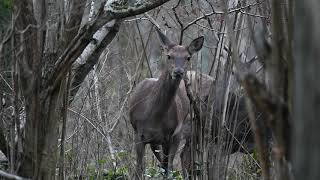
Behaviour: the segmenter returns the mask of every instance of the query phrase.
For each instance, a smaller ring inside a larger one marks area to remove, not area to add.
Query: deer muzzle
[[[185,69],[181,68],[177,67],[179,68],[175,68],[173,72],[175,77],[177,78],[181,78],[184,74],[184,70]]]

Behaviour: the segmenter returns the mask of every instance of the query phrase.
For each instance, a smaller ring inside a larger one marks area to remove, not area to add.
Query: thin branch
[[[124,20],[124,22],[131,22],[139,20],[146,20],[150,21],[148,20],[150,19],[141,17],[137,17],[135,18]]]
[[[146,46],[143,40],[143,39],[140,28],[138,23],[136,21],[136,25],[138,32],[138,34],[140,38],[143,51],[143,55],[147,64],[148,70],[151,78],[153,78],[153,76],[149,60],[148,59],[146,51]]]
[[[225,14],[224,12],[218,11],[213,10],[212,12],[205,14],[204,15],[197,18],[190,22],[185,26],[183,30],[186,30],[187,29],[194,24],[199,21],[213,15],[217,15],[221,14],[219,15]],[[228,13],[229,14],[234,13],[240,11],[244,9],[251,8],[249,7],[255,6],[261,4],[261,1],[260,3],[256,3],[247,5],[242,7],[232,9],[227,11]]]
[[[148,19],[151,23],[159,29],[161,29],[159,24],[147,13],[144,13],[144,14]]]
[[[8,173],[4,171],[0,170],[0,177],[6,178],[7,179],[22,180],[30,180],[13,174]]]
[[[98,72],[97,74],[95,68],[93,73],[94,85],[94,91],[96,102],[97,113],[97,117],[99,121],[99,122],[103,122],[103,119],[101,106],[101,102],[99,90],[98,83],[99,79],[98,78]],[[114,154],[114,150],[111,139],[110,133],[108,132],[103,131],[103,132],[105,135],[109,150],[110,154],[111,154],[111,158],[113,162],[113,168],[115,169],[117,168],[116,159]]]
[[[68,108],[69,111],[75,114],[80,116],[86,121],[100,134],[106,139],[107,139],[106,135],[105,134],[103,131],[104,130],[102,130],[96,126],[94,124],[90,119],[86,117],[82,114],[81,113],[74,110],[70,108]]]
[[[266,16],[255,14],[247,12],[240,10],[241,13],[249,16],[261,18],[268,19],[268,17]]]
[[[181,1],[182,0],[179,0],[177,4],[172,9],[174,13],[174,15],[179,24],[181,29],[180,32],[179,44],[181,45],[183,40],[183,36],[184,30],[183,26],[184,26],[178,15],[176,11],[176,9],[179,5]]]
[[[0,72],[0,77],[5,83],[7,85],[12,92],[13,90],[13,89],[9,83],[7,81],[1,74]]]

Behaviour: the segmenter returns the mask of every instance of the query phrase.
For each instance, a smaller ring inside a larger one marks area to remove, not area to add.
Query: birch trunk
[[[97,71],[95,69],[93,72],[94,79],[95,97],[96,101],[97,115],[99,122],[104,122],[102,114],[101,104],[100,97],[99,89],[98,84],[99,83]],[[104,132],[107,143],[111,157],[113,164],[113,166],[116,170],[116,158],[115,158],[113,146],[111,140],[110,133],[107,131]]]

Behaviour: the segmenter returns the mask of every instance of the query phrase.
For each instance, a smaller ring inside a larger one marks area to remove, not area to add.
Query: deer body
[[[169,79],[168,72],[164,72],[159,79],[149,78],[144,80],[136,87],[131,99],[132,105],[130,111],[131,122],[133,127],[138,133],[138,138],[141,142],[155,144],[162,144],[168,141],[174,133],[178,136],[180,131],[179,127],[181,127],[189,111],[189,101],[186,94],[183,81]]]
[[[135,132],[135,138],[137,158],[137,163],[136,178],[139,179],[142,177],[144,166],[143,158],[146,144],[150,144],[151,149],[166,171],[172,170],[173,160],[177,150],[182,134],[182,128],[188,117],[189,111],[189,101],[186,92],[184,83],[182,79],[185,74],[183,69],[188,65],[188,61],[193,53],[201,49],[203,42],[203,37],[197,38],[187,47],[179,45],[173,44],[161,31],[157,29],[158,36],[161,42],[167,50],[168,59],[166,61],[165,66],[158,80],[152,78],[146,79],[139,83],[132,94],[129,104],[130,110],[129,114],[130,120]]]
[[[131,123],[135,131],[135,136],[137,156],[137,172],[140,176],[143,171],[143,160],[145,145],[149,143],[155,155],[161,163],[163,168],[167,170],[172,168],[173,160],[181,138],[181,128],[189,112],[189,101],[186,94],[183,81],[169,79],[167,74],[165,71],[158,80],[152,79],[146,79],[137,86],[132,96],[131,101],[130,117]]]

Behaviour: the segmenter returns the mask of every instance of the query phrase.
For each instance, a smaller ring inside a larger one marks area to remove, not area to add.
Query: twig
[[[161,29],[159,24],[147,13],[144,13],[144,14],[151,23],[159,29]]]
[[[124,20],[124,22],[131,22],[139,20],[148,20],[149,22],[149,19],[148,18],[138,17],[136,18],[135,18]]]
[[[21,180],[30,180],[26,178],[25,178],[12,174],[8,173],[4,171],[0,170],[0,177],[1,177],[8,179]]]
[[[203,19],[213,15],[217,15],[221,14],[219,15],[225,14],[225,12],[217,11],[216,12],[213,8],[213,11],[210,13],[205,14],[202,16],[197,18],[190,22],[185,26],[183,30],[185,30],[189,28],[190,26]],[[261,4],[261,2],[259,3],[260,2],[252,4],[251,4],[241,7],[233,9],[227,11],[228,13],[229,14],[237,12],[242,10],[243,9],[249,8],[253,6],[255,6]]]
[[[97,117],[100,122],[103,122],[103,119],[101,107],[101,102],[99,90],[98,83],[99,82],[98,75],[96,72],[96,70],[95,69],[93,73],[94,83],[94,91],[96,102],[97,113]],[[109,150],[110,154],[111,154],[111,158],[113,162],[113,168],[115,169],[117,168],[116,159],[114,155],[114,149],[112,145],[110,134],[111,133],[107,132],[103,131],[103,132],[105,135]]]
[[[100,129],[96,126],[95,126],[93,122],[90,122],[92,121],[80,113],[70,108],[68,108],[68,110],[80,116],[85,120],[95,129],[96,129],[96,131],[100,133],[105,139],[106,137],[106,136],[104,132],[102,132],[104,131]]]
[[[2,76],[0,72],[0,76],[1,78],[10,89],[12,92],[13,90],[13,89],[3,76]]]
[[[228,133],[238,144],[249,156],[256,165],[260,168],[262,167],[260,165],[250,152],[244,147],[242,142],[240,142],[240,141],[234,134],[227,126],[226,126],[223,127],[227,130]]]
[[[266,16],[259,15],[251,13],[250,13],[240,10],[241,13],[249,16],[255,17],[268,19],[268,17]]]
[[[140,38],[143,51],[143,55],[147,64],[147,65],[150,75],[151,79],[153,76],[152,71],[150,65],[150,63],[147,56],[146,50],[146,46],[143,40],[143,39],[140,28],[138,23],[136,21],[136,25],[138,32],[138,34]]]
[[[174,15],[179,24],[181,29],[180,33],[179,44],[181,45],[183,40],[184,26],[178,15],[176,11],[176,9],[179,5],[181,1],[182,0],[179,0],[177,4],[172,9],[174,13]]]

